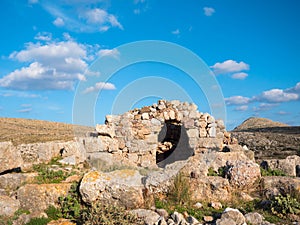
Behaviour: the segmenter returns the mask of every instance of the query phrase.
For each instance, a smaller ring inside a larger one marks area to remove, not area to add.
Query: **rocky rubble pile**
[[[166,211],[162,210],[157,210],[155,211],[143,209],[132,210],[131,212],[144,220],[146,225],[200,225],[204,224],[225,225],[244,225],[248,224],[255,225],[273,225],[273,224],[265,220],[263,216],[258,213],[248,213],[244,215],[237,209],[230,208],[226,208],[221,214],[218,219],[214,219],[213,217],[209,216],[204,216],[204,223],[199,222],[196,218],[187,214],[187,213],[182,214],[175,211],[173,214],[169,215]]]

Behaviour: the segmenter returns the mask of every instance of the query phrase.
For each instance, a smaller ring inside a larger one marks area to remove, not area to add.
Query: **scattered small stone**
[[[194,204],[194,207],[198,209],[203,208],[203,205],[199,202],[198,202]]]
[[[213,202],[215,201],[211,202],[210,206],[215,209],[217,210],[222,209],[222,204],[219,202]]]
[[[211,222],[215,219],[211,216],[204,216],[203,219],[205,222]]]

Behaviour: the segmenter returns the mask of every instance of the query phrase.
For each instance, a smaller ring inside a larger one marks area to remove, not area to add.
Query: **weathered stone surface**
[[[47,225],[76,225],[76,223],[74,223],[66,219],[61,219],[57,220],[54,220],[49,222]]]
[[[97,124],[96,127],[96,131],[100,134],[98,135],[102,135],[106,136],[106,135],[112,138],[116,137],[115,136],[115,131],[113,127],[105,126],[107,125]]]
[[[84,175],[80,185],[80,191],[83,201],[90,204],[98,200],[111,203],[116,203],[123,206],[127,208],[136,208],[140,207],[144,204],[143,193],[143,186],[141,182],[142,178],[138,171],[132,170],[118,170],[108,173],[104,173],[96,171],[92,171]]]
[[[54,205],[58,202],[58,197],[63,196],[65,196],[68,192],[71,186],[71,184],[66,183],[63,183],[59,184],[27,184],[18,189],[17,194],[19,202],[20,200],[20,205],[22,209],[29,210],[33,215],[37,215],[47,209],[49,205]]]
[[[171,216],[171,217],[174,222],[174,223],[179,225],[180,224],[187,224],[187,222],[182,214],[175,211]]]
[[[296,169],[297,165],[300,165],[300,157],[296,155],[291,155],[293,156],[289,156],[284,159],[274,159],[264,160],[260,165],[266,169],[276,170],[280,170],[289,176],[297,176],[297,172]]]
[[[15,148],[11,142],[0,142],[0,173],[17,168],[21,168],[23,164],[23,160],[19,151]]]
[[[37,173],[11,173],[7,174],[0,176],[0,189],[4,189],[8,192],[12,192],[15,191],[25,183],[28,183],[33,181],[35,176],[37,176]]]
[[[220,219],[219,221],[218,219],[216,224],[222,225],[226,224],[230,225],[228,224],[234,225],[232,224],[240,225],[244,225],[246,221],[244,216],[243,215],[238,209],[226,208],[222,214]],[[231,220],[231,224],[230,222]]]
[[[160,217],[157,213],[151,210],[143,209],[134,209],[136,210],[131,210],[130,213],[131,213],[144,221],[146,225],[152,225],[158,222]]]
[[[201,177],[198,179],[191,179],[190,183],[191,189],[192,190],[193,190],[191,197],[194,200],[202,201],[206,201],[209,199],[217,201],[225,201],[231,198],[231,188],[229,183],[227,179],[220,177]]]
[[[261,179],[260,169],[259,165],[253,162],[249,161],[235,161],[237,162],[232,162],[228,164],[229,169],[226,172],[226,176],[228,177],[230,184],[237,188],[242,189],[250,189],[256,187],[259,183],[260,177]]]
[[[10,198],[11,197],[5,196],[0,196],[0,216],[13,216],[15,211],[17,211],[20,207],[20,202],[18,200]]]
[[[286,177],[272,176],[266,176],[262,178],[261,182],[261,186],[264,187],[263,193],[267,198],[271,198],[276,195],[280,194],[284,195],[292,193],[299,194],[300,194],[300,180],[297,178]]]
[[[256,212],[251,212],[253,213],[247,213],[245,216],[246,222],[251,224],[254,225],[261,225],[263,223],[264,217],[260,214]]]

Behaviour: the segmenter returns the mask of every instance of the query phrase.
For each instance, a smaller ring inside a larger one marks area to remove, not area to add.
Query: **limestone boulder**
[[[97,131],[99,135],[106,136],[110,136],[108,137],[114,138],[115,136],[115,131],[114,127],[101,124],[97,124],[96,127],[96,131]]]
[[[0,174],[4,172],[18,168],[21,168],[24,162],[19,151],[17,151],[16,147],[10,142],[0,142]]]
[[[254,225],[261,225],[263,223],[264,219],[264,217],[260,214],[256,212],[250,212],[252,213],[247,213],[245,216],[246,222],[251,224]]]
[[[279,194],[285,195],[287,194],[294,193],[299,196],[300,192],[300,180],[297,178],[288,177],[272,176],[266,176],[262,178],[261,182],[261,186],[264,187],[263,194],[264,194],[266,198],[271,198]]]
[[[223,213],[222,212],[221,218],[216,221],[216,225],[242,225],[246,224],[246,220],[242,213],[237,209],[230,208],[226,208]]]
[[[146,225],[151,225],[155,224],[159,221],[160,217],[157,213],[151,210],[143,209],[135,209],[130,211],[130,213],[134,215],[144,221]]]
[[[240,189],[251,189],[256,187],[259,183],[259,181],[261,177],[260,169],[259,165],[251,161],[234,161],[236,162],[231,162],[227,164],[228,169],[226,171],[226,176],[229,180],[230,184],[234,187]]]
[[[18,189],[17,193],[17,197],[20,202],[20,207],[23,209],[28,210],[34,215],[38,215],[42,212],[47,209],[49,205],[53,205],[57,204],[59,196],[66,196],[69,190],[70,190],[71,184],[67,183],[61,183],[59,184],[27,184]]]
[[[137,170],[116,170],[116,171],[105,173],[97,171],[91,171],[84,175],[80,185],[80,191],[83,201],[88,204],[91,204],[98,201],[106,202],[110,204],[117,204],[123,206],[127,208],[137,208],[143,206],[144,202],[143,196],[143,192],[142,177]]]
[[[34,179],[37,175],[37,173],[10,173],[0,176],[0,189],[4,190],[9,194],[15,191],[25,183],[28,183],[34,181]]]
[[[190,180],[190,184],[191,190],[193,190],[191,194],[191,198],[195,201],[205,201],[209,200],[222,201],[226,201],[231,198],[232,189],[227,179],[220,177],[201,177],[197,179],[192,179]]]
[[[296,155],[291,155],[293,156],[289,156],[284,159],[274,159],[264,160],[260,165],[266,169],[276,170],[280,170],[289,176],[300,176],[300,171],[297,171],[297,167],[299,167],[300,169],[300,157]]]
[[[15,212],[16,211],[20,208],[20,204],[19,200],[13,199],[7,196],[0,196],[0,216],[13,216]]]

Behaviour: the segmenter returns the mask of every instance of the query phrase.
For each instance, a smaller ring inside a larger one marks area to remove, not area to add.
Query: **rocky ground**
[[[34,138],[34,143],[13,143],[4,138],[0,144],[0,225],[46,224],[55,225],[80,224],[170,224],[245,225],[300,224],[300,179],[300,158],[296,155],[284,155],[282,159],[264,158],[257,165],[254,155],[261,150],[238,144],[235,134],[248,133],[250,128],[271,130],[276,128],[266,128],[271,122],[250,120],[231,134],[226,131],[223,123],[214,119],[211,115],[199,112],[194,104],[175,101],[168,102],[160,100],[157,104],[128,112],[122,115],[106,117],[106,123],[96,127],[97,132],[91,132],[91,127],[73,139],[60,139],[53,135],[50,141]],[[19,134],[29,140],[30,128],[34,126],[33,137],[37,137],[44,132],[42,122],[36,123],[22,120],[23,133]],[[45,133],[64,132],[57,123],[51,123]],[[276,123],[276,127],[293,131],[285,126]],[[14,137],[18,137],[18,130],[14,128]],[[3,137],[9,137],[8,133],[2,130]],[[50,132],[52,126],[56,130]],[[294,136],[290,133],[285,135]]]
[[[255,152],[255,158],[260,161],[266,159],[283,159],[288,156],[295,155],[300,155],[300,127],[296,126],[292,127],[278,122],[274,122],[270,120],[261,118],[250,118],[232,131],[231,132],[232,136],[236,138],[241,145],[245,145]]]

